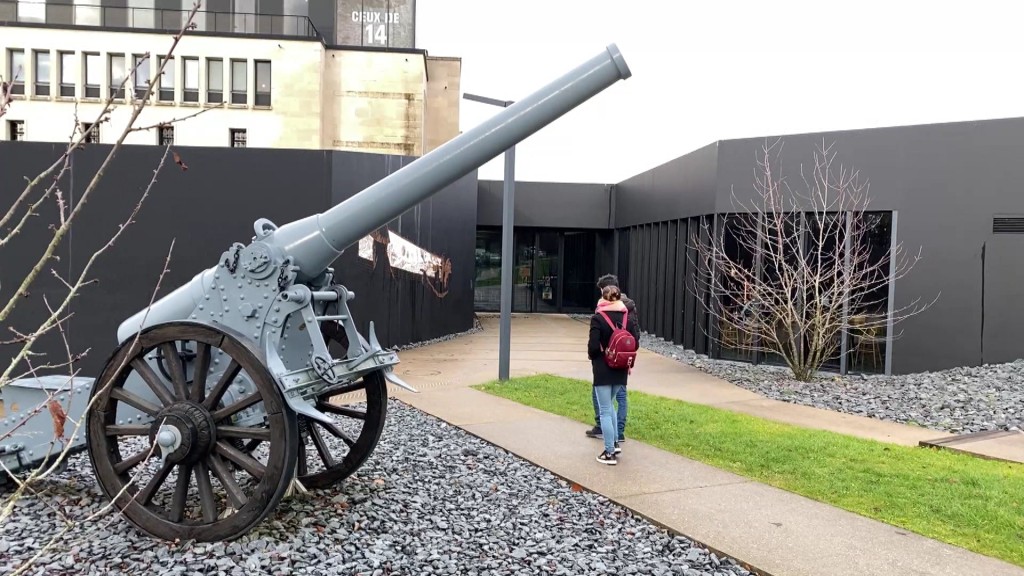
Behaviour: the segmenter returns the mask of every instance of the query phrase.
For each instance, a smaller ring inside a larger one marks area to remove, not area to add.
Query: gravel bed
[[[383,438],[367,464],[340,486],[288,499],[255,530],[233,542],[168,544],[143,536],[117,515],[108,514],[90,524],[79,524],[37,563],[31,574],[336,574],[373,576],[439,574],[482,575],[515,574],[656,574],[724,576],[750,574],[730,559],[719,557],[683,538],[674,536],[595,494],[576,490],[552,474],[392,398]],[[83,453],[75,456],[66,472],[46,482],[40,494],[21,500],[0,528],[0,573],[8,573],[40,549],[58,526],[53,506],[78,519],[104,505]],[[608,468],[600,473],[619,474],[620,469]]]
[[[800,382],[793,379],[787,368],[712,359],[645,333],[641,338],[641,347],[692,366],[746,389],[772,399],[889,421],[920,426],[946,433],[959,434],[990,430],[1024,430],[1024,361],[976,367],[963,367],[942,371],[890,376],[863,374],[841,375],[824,373],[810,382]]]

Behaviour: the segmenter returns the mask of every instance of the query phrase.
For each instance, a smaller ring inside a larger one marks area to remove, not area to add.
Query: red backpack
[[[604,351],[605,362],[611,369],[625,369],[630,371],[635,364],[638,347],[638,343],[631,333],[626,328],[628,320],[628,311],[623,312],[622,327],[616,327],[604,311],[600,313],[611,327],[612,331],[608,346]]]

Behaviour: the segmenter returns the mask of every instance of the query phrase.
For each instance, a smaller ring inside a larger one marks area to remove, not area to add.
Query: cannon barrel
[[[323,213],[281,227],[266,241],[284,249],[301,269],[300,277],[311,278],[321,273],[350,245],[529,136],[616,82],[630,77],[631,73],[617,47],[613,43],[602,52],[525,98],[504,109],[491,118],[449,141],[413,162]]]
[[[320,276],[347,247],[490,160],[618,81],[628,79],[632,74],[616,45],[611,43],[601,52],[530,95],[503,109],[489,119],[452,139],[413,162],[326,211],[275,228],[269,221],[261,220],[256,222],[257,240],[290,258],[298,269],[296,281],[305,282]],[[205,296],[213,280],[215,267],[196,274],[192,280],[126,320],[118,327],[118,340],[122,342],[141,329],[164,322],[186,319]]]

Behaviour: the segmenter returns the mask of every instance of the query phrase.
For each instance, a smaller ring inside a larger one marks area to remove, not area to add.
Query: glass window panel
[[[21,0],[18,4],[18,22],[24,22],[45,23],[46,9],[45,1],[41,0]]]
[[[70,85],[76,84],[75,52],[60,52],[60,70],[61,84]]]
[[[173,101],[175,96],[175,62],[173,57],[160,57],[158,62],[163,65],[163,70],[159,80],[159,100],[164,101]]]
[[[126,74],[126,65],[124,56],[115,54],[110,56],[110,79],[112,85],[120,85],[125,80]]]
[[[12,50],[9,52],[8,73],[11,78],[7,80],[17,83],[23,83],[25,80],[26,71],[25,67],[24,54],[24,50]]]
[[[134,85],[138,88],[145,89],[150,81],[150,59],[142,55],[136,55],[133,57],[134,77]]]
[[[99,86],[101,83],[102,66],[99,54],[85,54],[86,78],[86,85]]]
[[[76,25],[97,26],[101,25],[102,16],[101,11],[102,9],[95,0],[74,0],[74,22]]]
[[[246,92],[247,64],[245,61],[232,60],[232,68],[231,87],[232,91]]]
[[[154,8],[154,0],[127,0],[128,10],[128,26],[136,28],[154,28],[156,19],[156,11]]]
[[[256,90],[260,92],[269,93],[271,90],[271,63],[266,61],[256,61]]]
[[[208,68],[207,79],[207,84],[210,91],[223,91],[223,77],[224,73],[223,68],[223,61],[218,59],[219,60],[208,60],[207,64]]]
[[[35,59],[35,79],[36,83],[49,84],[51,72],[50,59],[50,51],[37,51],[34,53]]]
[[[198,90],[199,86],[199,61],[195,58],[183,58],[184,70],[184,88],[188,90]]]
[[[240,33],[252,33],[256,32],[256,0],[234,0],[234,27],[233,31]]]

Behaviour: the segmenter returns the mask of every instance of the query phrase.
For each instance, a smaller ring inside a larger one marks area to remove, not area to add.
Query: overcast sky
[[[830,130],[1024,116],[1024,8],[1011,1],[926,2],[913,0],[801,1],[648,0],[643,2],[599,0],[417,0],[417,45],[433,55],[462,57],[462,91],[515,101],[616,42],[633,72],[633,78],[617,83],[517,146],[516,180],[614,183],[719,139]],[[467,130],[499,109],[463,100],[460,127]],[[500,156],[479,170],[481,179],[502,179]]]

